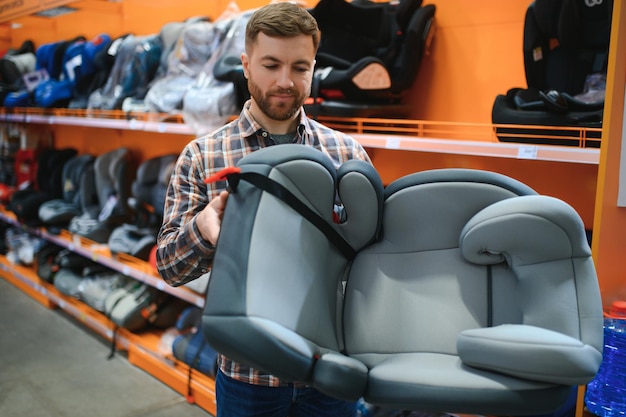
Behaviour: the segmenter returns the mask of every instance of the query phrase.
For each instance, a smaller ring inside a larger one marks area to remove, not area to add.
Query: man
[[[235,166],[242,157],[260,148],[285,143],[297,143],[318,149],[330,157],[337,166],[352,158],[371,161],[362,146],[350,137],[307,118],[302,105],[310,93],[320,31],[315,20],[305,9],[291,3],[284,2],[271,4],[257,10],[250,18],[246,26],[245,51],[241,56],[244,73],[251,97],[237,119],[208,135],[194,140],[185,146],[178,160],[169,185],[165,206],[164,220],[158,238],[157,263],[160,274],[170,285],[177,286],[197,278],[210,270],[220,230],[221,219],[228,197],[224,183],[205,184],[204,179],[226,167]],[[217,417],[354,417],[356,404],[335,399],[297,382],[280,380],[276,377],[245,366],[219,355],[219,370],[216,380]]]

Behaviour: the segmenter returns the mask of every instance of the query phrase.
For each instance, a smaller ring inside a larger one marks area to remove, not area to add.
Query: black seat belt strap
[[[342,253],[346,258],[351,259],[355,258],[356,252],[352,247],[331,225],[299,199],[285,187],[281,184],[261,174],[252,172],[244,172],[228,176],[229,184],[234,191],[236,191],[238,180],[244,180],[283,201],[321,231]]]

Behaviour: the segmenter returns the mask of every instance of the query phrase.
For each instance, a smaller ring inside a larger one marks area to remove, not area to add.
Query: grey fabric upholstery
[[[220,235],[206,298],[203,322],[206,337],[216,350],[226,352],[233,358],[261,369],[268,369],[284,378],[325,384],[345,396],[358,397],[366,385],[367,368],[359,361],[341,354],[341,340],[338,320],[342,286],[350,261],[313,225],[279,199],[242,180],[229,198],[221,228],[229,231]],[[379,176],[369,164],[359,161],[343,165],[338,172],[328,158],[320,151],[299,145],[280,145],[262,149],[244,158],[239,165],[243,172],[259,172],[282,184],[330,224],[357,250],[372,241],[378,233],[383,189]],[[336,193],[340,197],[347,213],[347,221],[334,225],[332,219]]]
[[[336,181],[349,221],[336,226],[358,252],[353,259],[342,257],[323,235],[279,200],[252,186],[241,187],[229,199],[219,242],[207,294],[203,328],[210,343],[226,355],[291,380],[303,381],[332,396],[354,400],[361,396],[374,405],[404,409],[491,415],[529,415],[553,412],[567,400],[573,386],[587,383],[595,376],[602,358],[602,308],[596,274],[582,221],[572,207],[552,197],[538,195],[531,188],[511,178],[492,172],[463,169],[444,169],[413,173],[386,186],[381,201],[378,176],[358,164],[344,164],[333,181],[333,168],[322,158],[313,158],[311,149],[282,145],[249,155],[242,162],[242,170],[255,169],[283,182],[330,221],[330,211]],[[338,300],[336,288],[345,280],[345,290]]]
[[[42,223],[49,226],[67,226],[72,218],[82,213],[81,200],[81,191],[80,187],[82,178],[89,167],[92,167],[95,159],[94,155],[88,154],[82,154],[74,157],[67,161],[63,168],[62,177],[62,181],[63,189],[62,198],[56,198],[45,202],[39,207],[38,216]]]
[[[95,202],[84,206],[80,215],[74,217],[69,221],[68,231],[100,243],[107,243],[113,229],[131,219],[132,214],[128,204],[131,191],[131,185],[136,173],[133,157],[128,148],[118,148],[98,156],[93,163],[93,173],[87,172],[81,182],[81,197],[95,194]]]

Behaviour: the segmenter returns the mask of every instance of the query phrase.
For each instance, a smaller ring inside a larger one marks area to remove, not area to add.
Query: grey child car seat
[[[368,163],[354,160],[335,168],[322,152],[299,145],[282,145],[261,149],[239,161],[240,172],[227,175],[231,189],[208,287],[202,328],[209,343],[226,356],[292,381],[302,381],[332,396],[352,400],[362,397],[369,403],[385,407],[426,411],[496,415],[528,415],[552,412],[568,400],[573,387],[593,380],[602,359],[602,307],[596,274],[582,221],[572,207],[555,198],[536,194],[531,188],[511,178],[492,172],[464,169],[447,169],[419,172],[398,179],[383,189],[378,175]],[[337,195],[346,213],[338,223],[332,220]]]

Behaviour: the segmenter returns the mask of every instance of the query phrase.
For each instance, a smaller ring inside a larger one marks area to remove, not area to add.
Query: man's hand
[[[210,202],[198,215],[196,219],[196,224],[203,238],[208,241],[211,245],[215,246],[220,232],[222,219],[229,193],[226,191],[222,191],[219,195]]]

